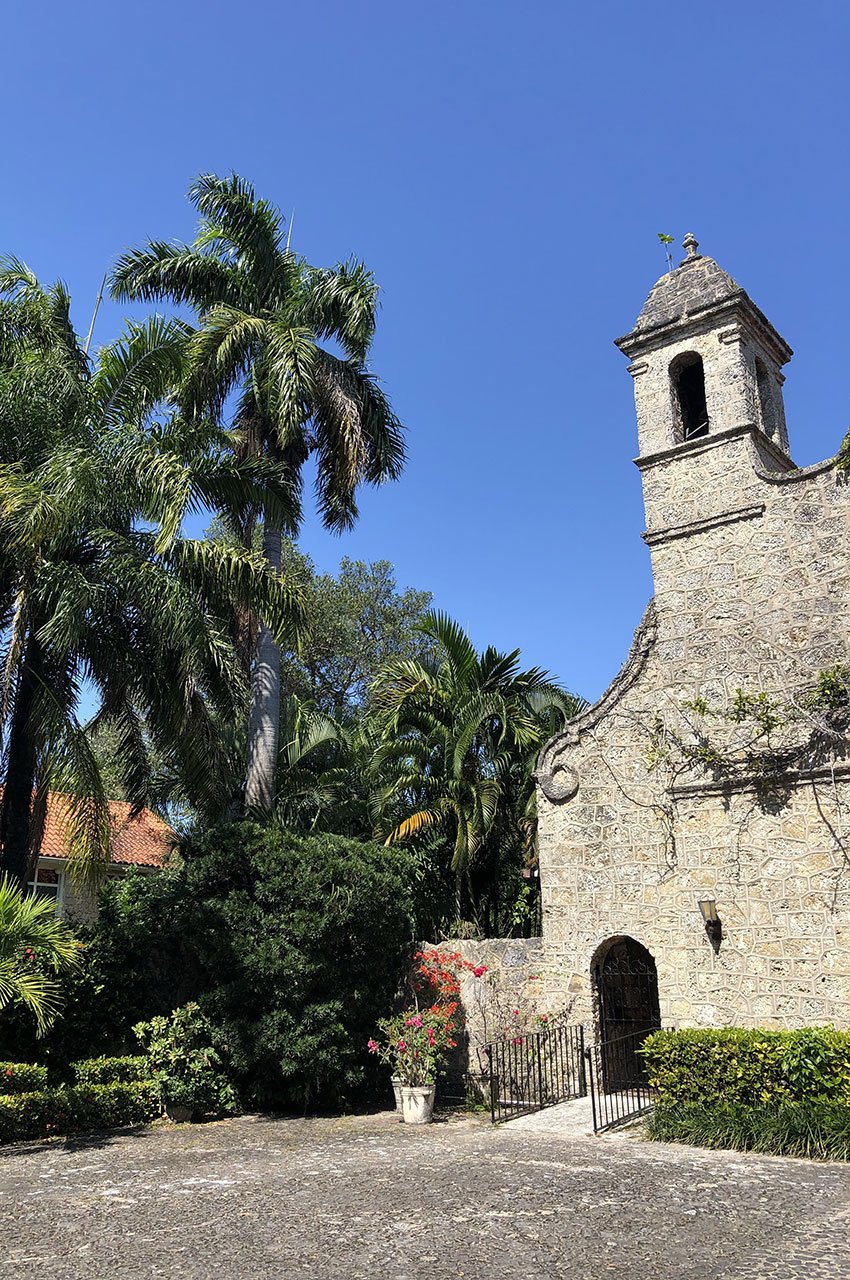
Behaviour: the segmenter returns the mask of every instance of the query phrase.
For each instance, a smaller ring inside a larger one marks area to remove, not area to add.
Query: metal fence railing
[[[584,1028],[580,1025],[562,1025],[507,1039],[492,1042],[484,1047],[489,1066],[489,1083],[491,1118],[494,1123],[532,1112],[565,1100],[587,1095],[586,1063],[584,1049]]]

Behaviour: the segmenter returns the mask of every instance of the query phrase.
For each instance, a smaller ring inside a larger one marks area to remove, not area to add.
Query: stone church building
[[[684,262],[657,281],[629,334],[617,340],[634,380],[646,525],[655,588],[624,667],[599,701],[547,744],[538,765],[539,847],[544,943],[541,969],[550,1003],[568,993],[572,1016],[606,1038],[644,1025],[793,1027],[828,1022],[850,1027],[850,763],[846,758],[845,692],[812,699],[819,672],[850,662],[850,488],[834,459],[799,470],[790,458],[781,385],[791,349],[754,302],[688,235]]]

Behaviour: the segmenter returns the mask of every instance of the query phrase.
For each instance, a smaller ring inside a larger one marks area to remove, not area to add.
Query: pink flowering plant
[[[399,1078],[407,1087],[434,1084],[448,1052],[457,1043],[453,1037],[456,1028],[453,1019],[456,1007],[450,1003],[422,1010],[410,1008],[395,1016],[383,1019],[378,1024],[380,1041],[368,1040],[368,1049],[390,1067],[393,1075]]]

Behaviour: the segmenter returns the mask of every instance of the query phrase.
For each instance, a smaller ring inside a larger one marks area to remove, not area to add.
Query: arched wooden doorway
[[[637,1051],[648,1033],[661,1026],[657,972],[655,962],[650,952],[639,942],[627,935],[610,939],[597,953],[591,966],[597,1008],[599,1041],[604,1050],[602,1062],[605,1090],[621,1088],[640,1083],[644,1078],[643,1059]]]

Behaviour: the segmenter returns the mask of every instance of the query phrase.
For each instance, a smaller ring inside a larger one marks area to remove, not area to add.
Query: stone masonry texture
[[[653,756],[653,727],[660,720],[686,739],[700,731],[686,705],[696,699],[726,710],[740,689],[786,702],[813,685],[818,671],[848,660],[850,629],[850,488],[833,460],[798,470],[789,458],[779,370],[792,353],[769,322],[717,264],[697,253],[693,240],[683,264],[656,284],[634,330],[617,344],[632,361],[647,528],[655,590],[624,668],[600,700],[543,749],[537,773],[546,1001],[574,998],[574,1017],[591,1025],[596,1012],[592,971],[614,938],[632,937],[649,950],[657,966],[662,1024],[685,1026],[750,1025],[784,1028],[827,1022],[850,1028],[850,765],[835,751],[805,770],[789,773],[769,800],[744,779],[729,783],[692,764],[685,772]],[[703,360],[708,432],[684,440],[675,371],[697,355]],[[724,932],[718,952],[710,945],[697,904],[699,898],[714,899]],[[718,718],[709,733],[734,743],[734,729]]]

